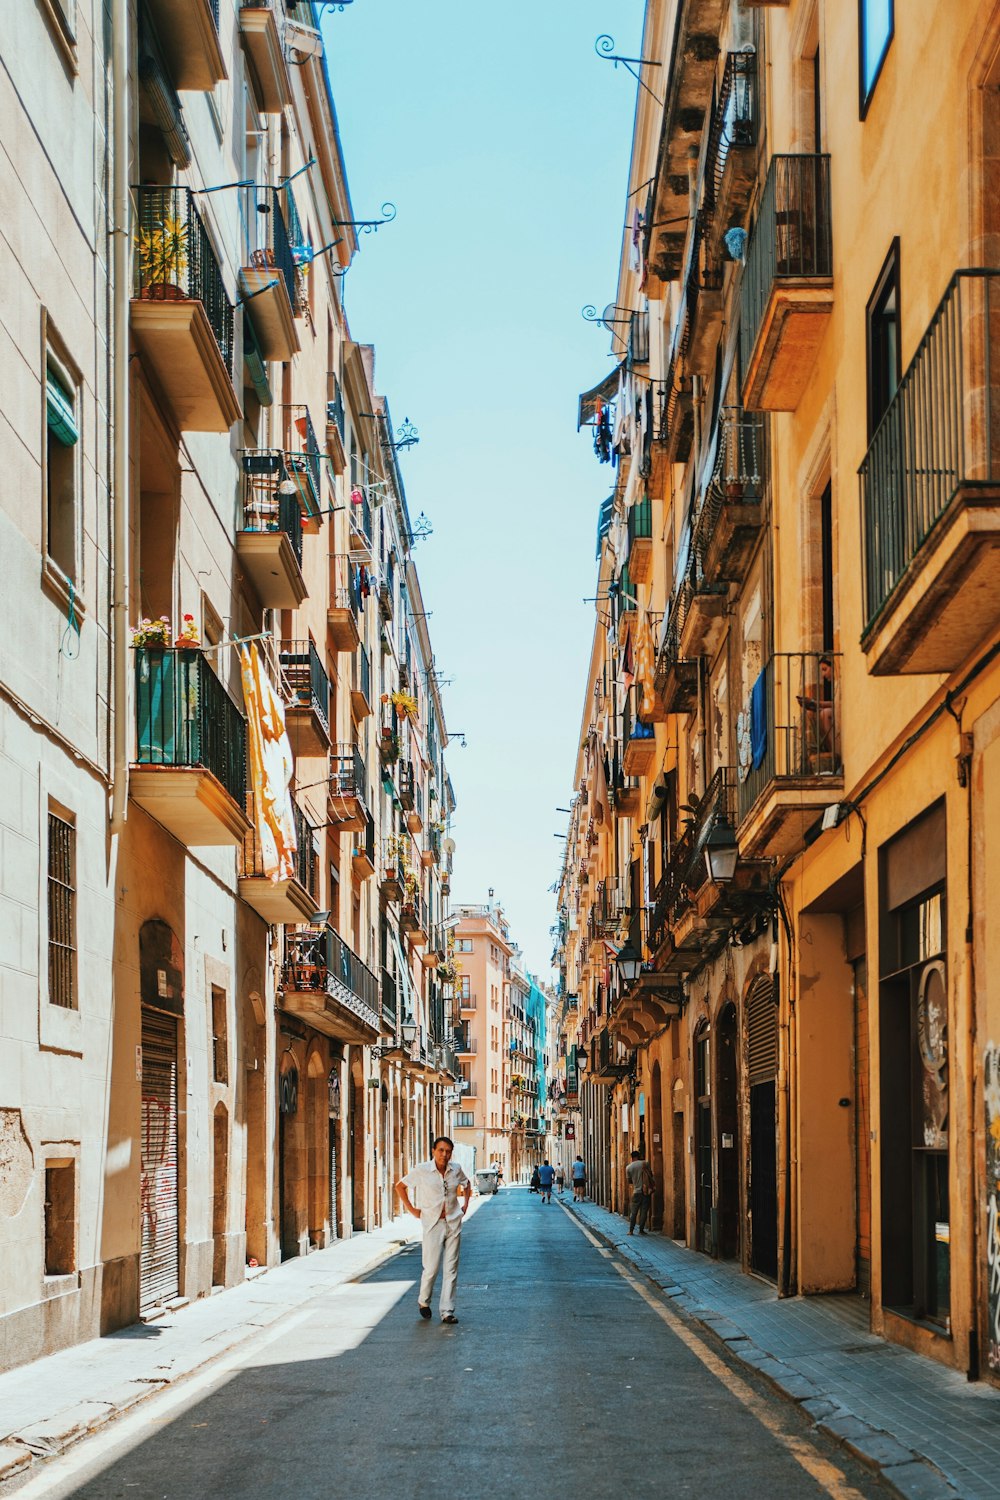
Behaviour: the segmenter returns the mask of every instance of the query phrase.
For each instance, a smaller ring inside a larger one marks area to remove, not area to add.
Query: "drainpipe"
[[[128,0],[113,0],[112,24],[113,150],[112,239],[113,295],[112,312],[113,443],[111,568],[112,572],[111,644],[113,679],[113,744],[111,834],[122,832],[126,814],[128,759],[128,590],[129,568],[128,542],[129,448],[128,415],[129,401],[129,229]]]

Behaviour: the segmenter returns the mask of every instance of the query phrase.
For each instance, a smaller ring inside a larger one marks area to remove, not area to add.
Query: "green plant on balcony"
[[[171,627],[169,618],[164,615],[155,620],[148,617],[141,618],[137,626],[133,629],[131,645],[137,648],[165,648],[171,644]]]
[[[150,228],[140,227],[137,244],[142,292],[142,297],[170,297],[183,298],[182,280],[188,266],[188,225],[180,215],[165,214],[161,220]]]

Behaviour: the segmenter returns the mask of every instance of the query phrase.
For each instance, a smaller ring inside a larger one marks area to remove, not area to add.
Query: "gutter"
[[[113,443],[111,556],[112,590],[111,644],[113,688],[113,746],[110,833],[120,834],[125,824],[128,778],[128,589],[129,567],[128,539],[129,373],[129,235],[128,0],[113,0],[112,24],[113,134],[112,261],[113,274],[112,331],[112,397]]]

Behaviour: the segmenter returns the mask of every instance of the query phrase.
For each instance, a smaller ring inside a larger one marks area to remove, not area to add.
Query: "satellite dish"
[[[449,837],[444,840],[442,844],[442,848],[447,855],[454,855],[456,847],[455,840]]]

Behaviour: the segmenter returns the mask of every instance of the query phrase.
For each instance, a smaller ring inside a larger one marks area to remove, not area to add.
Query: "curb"
[[[203,1355],[173,1374],[138,1378],[109,1389],[96,1398],[83,1399],[53,1416],[27,1426],[0,1439],[0,1494],[6,1493],[7,1480],[26,1478],[27,1470],[39,1462],[58,1456],[164,1390],[177,1387],[265,1331],[271,1331],[287,1316],[298,1312],[327,1295],[331,1287],[324,1287],[322,1291],[306,1297],[300,1303],[289,1307],[264,1329],[258,1324],[246,1324],[237,1330],[231,1340],[219,1339],[202,1351]],[[331,1286],[341,1285],[368,1275],[418,1241],[398,1238],[374,1250],[371,1257],[350,1268],[341,1281],[332,1281]],[[265,1269],[272,1271],[280,1269],[280,1265]]]
[[[757,1346],[747,1333],[728,1317],[701,1307],[691,1296],[669,1279],[659,1280],[649,1267],[634,1261],[626,1248],[564,1202],[566,1211],[614,1253],[620,1255],[639,1274],[645,1277],[683,1316],[716,1336],[738,1361],[767,1380],[774,1389],[801,1408],[812,1419],[814,1427],[846,1449],[864,1465],[874,1471],[901,1500],[961,1500],[961,1495],[930,1460],[901,1443],[890,1433],[869,1424],[792,1367]]]

